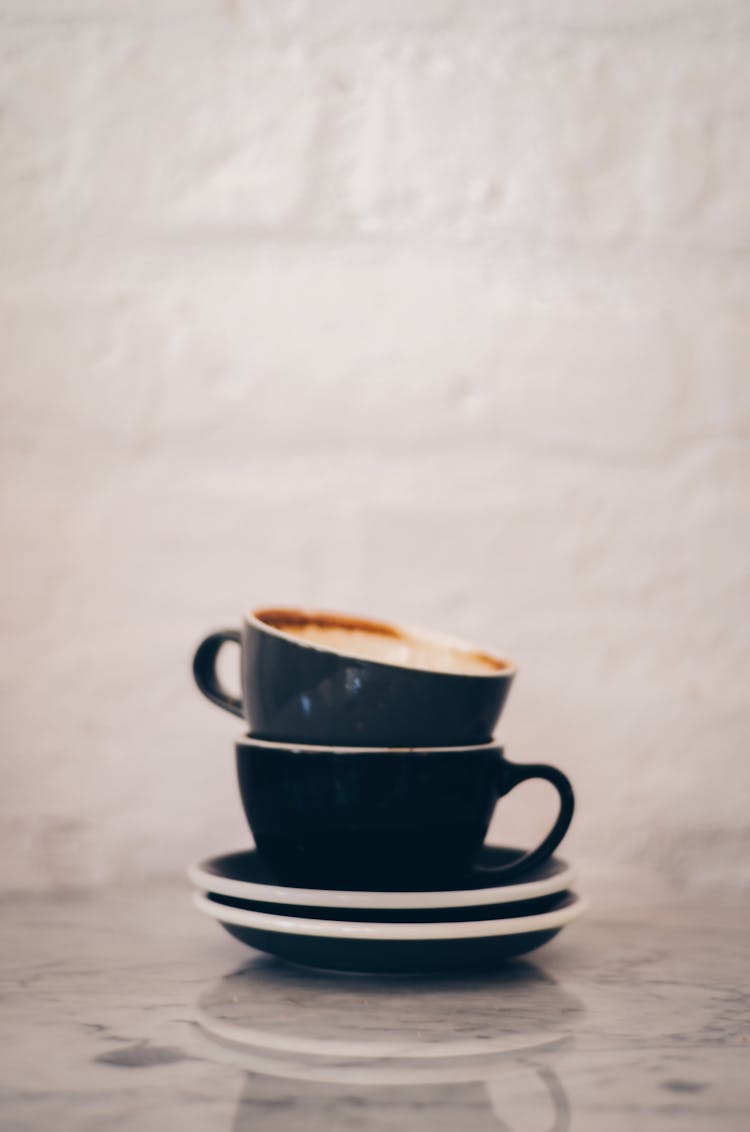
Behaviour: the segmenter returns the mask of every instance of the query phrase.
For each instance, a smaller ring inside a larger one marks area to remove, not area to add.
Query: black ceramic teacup
[[[448,746],[487,742],[491,738],[516,670],[513,663],[451,638],[399,628],[391,624],[348,615],[283,608],[256,609],[244,619],[242,629],[212,632],[197,648],[192,668],[199,688],[213,702],[248,721],[254,735],[281,741],[353,746]],[[241,644],[242,699],[223,689],[216,672],[217,653],[227,640]]]
[[[541,778],[551,783],[559,793],[560,809],[551,830],[535,848],[491,872],[502,884],[550,856],[564,837],[574,812],[572,785],[560,770],[544,764],[514,764],[505,759],[503,749],[492,743],[473,746],[411,749],[326,747],[272,742],[249,736],[236,743],[236,761],[242,804],[260,855],[281,883],[300,887],[409,890],[425,886],[442,887],[458,886],[478,857],[497,801],[526,779]]]

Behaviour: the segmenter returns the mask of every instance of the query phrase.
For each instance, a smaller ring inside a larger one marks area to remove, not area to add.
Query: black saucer
[[[212,901],[229,907],[290,917],[337,921],[392,923],[443,923],[488,920],[499,921],[548,912],[564,906],[570,894],[567,890],[534,899],[488,905],[432,908],[381,909],[340,907],[334,908],[274,903],[252,900],[245,900],[209,891],[208,895]]]
[[[367,973],[420,973],[443,970],[493,968],[511,958],[530,952],[552,939],[562,928],[584,910],[585,902],[566,892],[555,909],[538,914],[476,920],[418,922],[356,921],[317,917],[312,919],[258,911],[224,902],[225,898],[195,895],[195,902],[199,909],[219,922],[232,935],[245,944],[290,962],[331,970]]]
[[[195,864],[187,871],[190,879],[198,890],[246,901],[313,909],[309,914],[316,915],[319,909],[407,910],[411,913],[420,910],[451,909],[508,904],[559,894],[569,888],[574,878],[574,872],[564,860],[552,857],[509,883],[500,884],[496,876],[482,870],[500,867],[520,857],[525,850],[510,847],[484,846],[480,852],[476,867],[468,872],[458,887],[427,887],[415,893],[406,886],[401,889],[356,890],[351,888],[323,889],[292,887],[281,884],[254,849],[220,855]]]

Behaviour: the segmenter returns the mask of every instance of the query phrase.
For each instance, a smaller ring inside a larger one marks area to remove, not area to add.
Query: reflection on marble
[[[410,1129],[510,1132],[645,1130],[744,1129],[749,1126],[748,907],[737,897],[600,907],[532,957],[490,975],[390,978],[341,977],[293,968],[248,951],[192,911],[187,893],[178,886],[73,897],[6,900],[0,920],[0,1042],[0,1127],[18,1132],[36,1129],[229,1131]]]
[[[283,1106],[277,1106],[261,1119],[260,1128],[288,1132],[290,1127],[310,1127],[335,1130],[350,1127],[379,1129],[386,1128],[446,1132],[469,1128],[473,1132],[562,1132],[570,1128],[570,1108],[554,1074],[547,1074],[554,1084],[545,1079],[544,1073],[529,1067],[519,1067],[515,1083],[515,1096],[510,1102],[496,1085],[494,1093],[483,1083],[415,1085],[383,1088],[361,1085],[355,1091],[333,1086],[318,1085],[306,1087],[304,1115],[295,1124]],[[259,1127],[258,1076],[248,1076],[239,1098],[233,1128],[234,1132],[251,1132]]]
[[[569,1032],[582,1005],[578,999],[558,986],[554,979],[530,961],[509,962],[505,968],[489,973],[445,974],[419,978],[339,975],[293,967],[271,959],[257,959],[217,982],[199,999],[197,1017],[204,1029],[221,1039],[289,1052],[352,1057],[448,1057],[495,1052],[513,1052],[546,1044]],[[445,1007],[449,1003],[455,1017],[448,1026]]]
[[[267,959],[255,960],[220,980],[198,999],[198,1031],[188,1047],[220,1063],[234,1065],[248,1072],[238,1102],[234,1128],[239,1132],[258,1127],[258,1076],[284,1079],[305,1090],[305,1122],[313,1127],[339,1127],[342,1099],[354,1095],[359,1126],[380,1127],[385,1113],[400,1114],[406,1128],[449,1130],[467,1122],[472,1129],[528,1128],[524,1113],[549,1111],[543,1128],[568,1129],[570,1110],[564,1088],[552,1069],[536,1063],[534,1055],[563,1047],[582,1008],[576,997],[564,991],[536,965],[520,961],[490,975],[443,975],[419,979],[340,976],[298,969]],[[283,1107],[264,1119],[263,1128],[285,1128]],[[452,1006],[455,1023],[445,1016],[445,1004]],[[505,1087],[513,1081],[513,1102]]]
[[[286,1055],[269,1052],[260,1047],[246,1045],[238,1048],[230,1043],[220,1043],[221,1048],[211,1047],[210,1037],[204,1045],[197,1046],[205,1057],[271,1076],[301,1081],[314,1081],[332,1084],[367,1085],[383,1086],[440,1083],[485,1082],[512,1063],[528,1063],[532,1054],[521,1054],[510,1057],[497,1054],[422,1060],[394,1058],[352,1059],[328,1057],[316,1058],[309,1055]],[[536,1052],[560,1047],[562,1043],[559,1039],[539,1048]]]
[[[529,1126],[523,1112],[533,1112],[532,1127],[539,1112],[549,1111],[549,1121],[544,1128],[568,1129],[570,1108],[565,1090],[553,1070],[537,1063],[529,1050],[519,1054],[481,1053],[436,1057],[434,1048],[426,1057],[409,1056],[353,1057],[269,1052],[261,1047],[226,1043],[214,1044],[213,1050],[207,1048],[206,1055],[247,1070],[245,1085],[238,1100],[234,1129],[249,1130],[257,1125],[258,1076],[281,1078],[304,1087],[306,1121],[314,1127],[337,1127],[342,1097],[356,1097],[356,1107],[365,1115],[359,1122],[366,1127],[380,1127],[384,1109],[401,1112],[407,1128],[451,1128],[471,1120],[470,1127],[501,1129]],[[557,1039],[537,1048],[537,1053],[558,1047],[564,1039]],[[515,1111],[517,1119],[508,1120]]]

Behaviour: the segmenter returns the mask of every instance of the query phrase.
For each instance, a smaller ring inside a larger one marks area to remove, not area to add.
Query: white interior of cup
[[[265,608],[254,611],[247,620],[261,624],[264,630],[295,639],[313,648],[375,662],[420,670],[472,676],[487,676],[510,675],[516,670],[511,662],[497,657],[481,649],[442,635],[400,628],[388,623],[345,614],[285,608]]]

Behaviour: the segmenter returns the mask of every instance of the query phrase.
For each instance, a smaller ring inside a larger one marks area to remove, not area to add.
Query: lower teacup
[[[236,743],[236,762],[242,804],[259,853],[281,883],[300,887],[403,890],[459,882],[478,857],[497,801],[526,779],[538,778],[548,780],[559,793],[559,813],[550,831],[536,847],[492,871],[500,883],[512,879],[553,854],[573,819],[574,799],[571,783],[559,769],[543,764],[514,764],[505,758],[502,748],[493,743],[455,748],[343,748],[273,742],[248,736]]]

